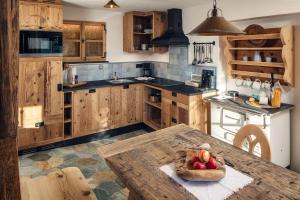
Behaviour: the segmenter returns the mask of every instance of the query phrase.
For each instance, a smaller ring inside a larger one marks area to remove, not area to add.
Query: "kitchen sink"
[[[113,84],[117,84],[130,83],[134,81],[127,79],[116,79],[118,80],[113,80],[107,81]]]

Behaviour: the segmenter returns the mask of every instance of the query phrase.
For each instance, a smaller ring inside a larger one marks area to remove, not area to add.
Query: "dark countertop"
[[[246,104],[245,102],[249,97],[250,96],[241,95],[237,98],[225,99],[224,100],[216,99],[212,97],[207,98],[209,101],[220,105],[221,106],[232,109],[237,110],[241,112],[250,112],[254,114],[263,115],[263,114],[268,115],[273,115],[286,110],[290,110],[294,108],[295,107],[294,105],[282,103],[280,108],[259,108]]]
[[[216,91],[216,89],[203,89],[185,85],[185,83],[168,79],[160,78],[156,78],[153,80],[145,81],[141,81],[137,80],[134,78],[123,78],[125,79],[129,79],[133,82],[127,83],[117,84],[113,84],[109,82],[106,80],[93,81],[89,81],[86,85],[73,88],[68,87],[64,86],[62,91],[73,91],[80,90],[97,88],[108,87],[118,86],[122,85],[126,85],[142,83],[150,85],[164,89],[174,92],[180,93],[185,95],[190,96],[200,95],[207,92]]]

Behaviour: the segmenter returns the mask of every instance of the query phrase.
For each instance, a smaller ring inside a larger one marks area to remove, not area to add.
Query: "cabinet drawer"
[[[166,98],[176,102],[181,103],[187,105],[189,105],[189,96],[184,95],[179,93],[173,92],[167,90],[163,90],[162,94],[164,98]]]

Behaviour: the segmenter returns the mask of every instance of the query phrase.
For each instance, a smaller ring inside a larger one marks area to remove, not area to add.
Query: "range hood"
[[[173,46],[171,45],[182,46],[189,45],[189,41],[188,37],[184,34],[182,24],[182,10],[180,9],[169,9],[168,12],[168,29],[161,37],[155,38],[150,42],[155,46]]]

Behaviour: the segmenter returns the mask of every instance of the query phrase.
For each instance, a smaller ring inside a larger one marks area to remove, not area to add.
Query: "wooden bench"
[[[33,178],[25,177],[21,177],[21,190],[22,200],[95,200],[97,199],[95,195],[89,186],[81,172],[78,168],[74,167],[70,167],[64,169],[55,171],[50,173],[46,176],[44,176]]]

